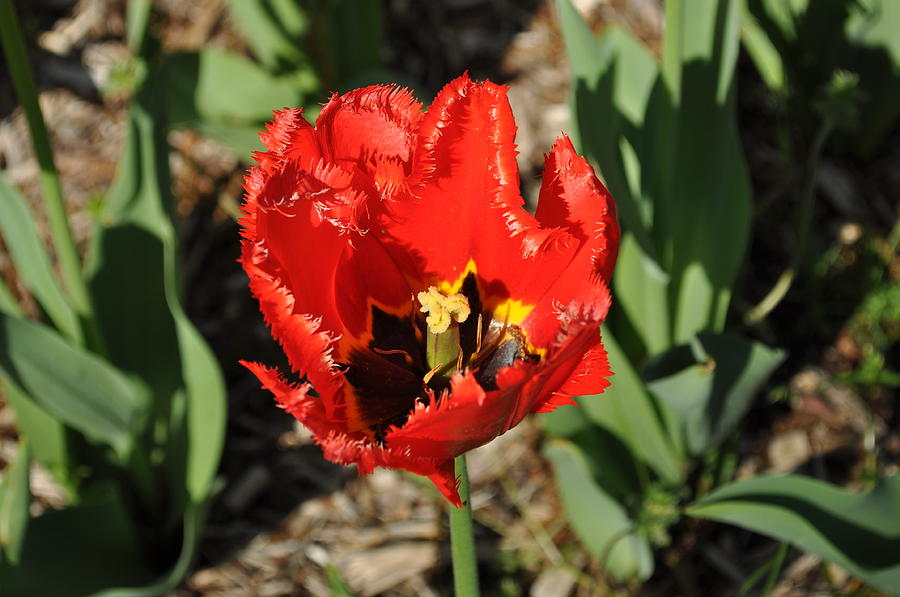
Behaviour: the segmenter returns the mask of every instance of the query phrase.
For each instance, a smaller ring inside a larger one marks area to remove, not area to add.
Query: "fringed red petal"
[[[548,412],[580,395],[602,393],[611,374],[598,330],[611,305],[608,288],[620,237],[612,198],[565,136],[558,140],[548,157],[536,216],[526,213],[518,187],[514,122],[504,86],[474,82],[464,75],[445,86],[426,113],[409,91],[390,86],[372,86],[332,97],[312,128],[297,108],[278,111],[261,136],[265,148],[245,178],[242,261],[268,326],[285,351],[292,369],[305,379],[299,384],[286,383],[275,370],[245,362],[286,410],[309,428],[329,461],[357,465],[362,475],[379,466],[409,471],[429,477],[453,505],[461,505],[452,459],[509,430],[531,412]],[[415,293],[432,284],[457,284],[465,271],[475,274],[483,313],[505,326],[499,305],[525,309],[516,321],[533,358],[511,357],[482,383],[484,373],[466,369],[454,373],[444,392],[419,387],[422,333],[414,327]],[[347,415],[357,412],[354,424]]]

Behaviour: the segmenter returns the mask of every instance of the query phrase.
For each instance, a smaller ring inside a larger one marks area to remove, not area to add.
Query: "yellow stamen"
[[[433,334],[441,334],[447,331],[453,319],[458,323],[464,322],[471,313],[467,298],[461,294],[444,295],[434,286],[430,286],[427,292],[419,292],[417,298],[421,305],[421,312],[428,313],[426,320],[429,330]]]

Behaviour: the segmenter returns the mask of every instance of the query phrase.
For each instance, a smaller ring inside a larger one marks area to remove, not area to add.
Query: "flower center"
[[[444,295],[434,286],[430,286],[427,292],[419,292],[417,298],[421,306],[420,311],[428,314],[426,318],[427,329],[425,339],[426,361],[431,368],[422,379],[426,384],[436,375],[448,379],[454,368],[458,369],[462,367],[463,350],[460,344],[460,333],[459,324],[465,322],[471,313],[468,299],[462,294]]]
[[[419,292],[417,297],[421,305],[420,311],[428,314],[426,320],[429,330],[432,334],[439,335],[447,331],[454,319],[458,323],[462,323],[468,318],[470,311],[468,299],[463,294],[453,294],[449,296],[443,294],[434,286],[430,286],[427,292]]]
[[[384,435],[391,426],[401,427],[418,402],[428,404],[441,399],[449,387],[452,375],[456,370],[470,369],[486,391],[497,389],[496,378],[499,370],[520,361],[537,363],[544,352],[530,347],[523,331],[516,324],[522,320],[510,314],[516,307],[506,303],[496,307],[487,307],[475,274],[469,272],[457,286],[448,286],[443,293],[434,285],[415,296],[409,315],[388,313],[373,305],[371,336],[366,343],[350,349],[345,361],[347,386],[348,426],[349,431],[366,431],[377,441],[384,441]]]

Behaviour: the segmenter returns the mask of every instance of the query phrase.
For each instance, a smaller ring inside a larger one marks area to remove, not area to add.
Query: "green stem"
[[[469,485],[465,455],[460,455],[455,460],[455,471],[460,480],[459,492],[462,503],[462,507],[450,509],[451,549],[455,591],[456,597],[477,597],[479,592],[476,557],[473,530],[471,505],[469,493]]]
[[[11,77],[28,124],[40,172],[39,178],[43,192],[45,209],[59,266],[73,305],[80,318],[91,332],[94,324],[90,297],[82,274],[80,260],[68,221],[59,178],[54,162],[48,134],[39,103],[37,90],[28,61],[25,43],[11,0],[0,0],[0,37]]]
[[[812,209],[815,190],[816,172],[826,142],[833,128],[831,124],[826,121],[820,128],[814,141],[809,158],[807,178],[802,197],[800,217],[800,229],[796,248],[790,264],[782,273],[772,288],[767,294],[746,316],[747,323],[753,325],[763,320],[783,299],[792,285],[802,260],[808,238],[812,217]]]

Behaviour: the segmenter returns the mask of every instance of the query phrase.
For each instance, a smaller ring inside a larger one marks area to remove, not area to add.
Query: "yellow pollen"
[[[461,323],[465,321],[470,314],[470,309],[467,298],[461,294],[444,295],[434,286],[430,286],[427,292],[419,292],[417,298],[421,305],[421,312],[427,313],[426,322],[432,334],[440,334],[446,332],[451,324],[451,320]]]

